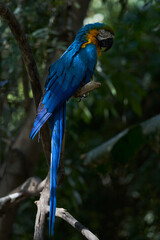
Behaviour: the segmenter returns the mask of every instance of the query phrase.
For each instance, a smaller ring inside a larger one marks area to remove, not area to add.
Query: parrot
[[[54,232],[54,228],[56,205],[56,196],[57,174],[61,153],[61,149],[64,132],[65,128],[66,110],[66,103],[68,100],[78,89],[91,81],[95,73],[95,68],[102,51],[108,51],[112,46],[114,37],[114,33],[111,27],[104,23],[100,23],[96,23],[88,24],[82,27],[78,32],[73,42],[58,60],[51,64],[49,71],[48,76],[45,83],[43,95],[40,102],[37,110],[37,114],[31,131],[30,138],[33,139],[45,122],[48,120],[51,132],[51,150],[50,173],[50,200],[49,223],[49,233],[53,236]]]

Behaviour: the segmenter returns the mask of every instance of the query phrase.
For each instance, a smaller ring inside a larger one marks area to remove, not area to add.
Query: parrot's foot
[[[82,102],[81,101],[89,96],[89,93],[86,93],[81,96],[83,97],[80,97],[78,102]]]

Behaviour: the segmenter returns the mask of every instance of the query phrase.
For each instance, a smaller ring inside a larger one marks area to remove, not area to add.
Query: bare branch
[[[1,212],[5,205],[6,208],[6,203],[8,208],[8,204],[9,204],[15,201],[21,197],[22,197],[23,193],[21,192],[16,192],[18,193],[13,193],[1,198],[0,199],[0,210]]]
[[[56,214],[54,214],[58,217],[62,218],[64,220],[77,230],[84,236],[89,240],[98,240],[98,238],[87,228],[83,225],[77,220],[68,212],[67,211],[66,209],[62,208],[56,208]],[[49,208],[48,206],[48,210],[49,212]]]
[[[21,201],[27,198],[32,196],[36,196],[39,195],[40,191],[42,191],[43,188],[45,184],[46,179],[42,181],[41,180],[40,178],[36,177],[30,177],[21,185],[12,191],[11,193],[4,197],[0,198],[0,215],[4,214],[6,209],[7,209],[14,206],[20,202]]]
[[[34,240],[38,240],[37,239],[41,240],[43,235],[45,218],[46,214],[48,214],[49,210],[48,202],[49,200],[49,177],[47,181],[45,180],[41,181],[41,179],[37,177],[32,177],[28,179],[23,183],[23,184],[14,190],[8,195],[4,197],[0,198],[0,215],[2,215],[5,213],[5,209],[8,208],[12,207],[28,197],[39,195],[40,191],[43,189],[41,196],[39,201],[35,202],[38,208],[36,219],[35,230]],[[91,240],[98,240],[98,238],[84,226],[78,221],[70,214],[65,209],[61,208],[56,208],[56,216],[62,218],[77,230],[88,239]],[[45,189],[44,187],[45,184]],[[47,190],[47,195],[46,193]]]
[[[100,82],[96,82],[92,81],[90,82],[77,90],[73,96],[74,97],[76,98],[81,97],[79,98],[83,97],[83,95],[88,93],[100,87],[101,85],[101,83]]]
[[[41,194],[39,201],[36,202],[37,206],[37,212],[35,224],[34,239],[35,240],[43,240],[45,222],[47,211],[47,207],[49,202],[50,192],[50,172],[48,172],[47,178],[45,184],[45,185]]]

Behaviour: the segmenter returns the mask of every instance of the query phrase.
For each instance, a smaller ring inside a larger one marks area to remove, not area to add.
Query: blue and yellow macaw
[[[99,57],[103,48],[105,49],[104,52],[110,49],[113,43],[114,34],[112,29],[106,24],[102,23],[95,23],[86,25],[79,30],[74,41],[68,48],[60,58],[50,66],[49,70],[49,74],[46,81],[43,96],[38,108],[37,115],[30,136],[32,140],[46,121],[49,120],[49,123],[51,131],[51,151],[50,194],[50,205],[49,224],[50,234],[53,235],[53,230],[55,218],[56,202],[56,194],[57,172],[58,169],[61,151],[61,146],[65,127],[66,109],[66,102],[77,90],[79,88],[88,83],[92,78],[94,74],[96,64]]]

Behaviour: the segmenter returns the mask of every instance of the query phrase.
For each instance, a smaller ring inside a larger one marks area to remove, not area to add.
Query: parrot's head
[[[82,27],[79,31],[76,36],[76,39],[82,43],[82,48],[83,48],[88,44],[92,43],[96,45],[98,54],[98,57],[100,54],[102,49],[104,49],[104,51],[108,51],[112,46],[113,45],[114,33],[111,27],[104,23],[95,23],[91,24],[88,24]]]
[[[114,34],[112,30],[111,29],[111,28],[102,28],[98,30],[98,34],[97,34],[96,38],[98,41],[98,45],[99,43],[100,48],[105,48],[104,52],[105,51],[108,51],[112,46],[113,44]]]

